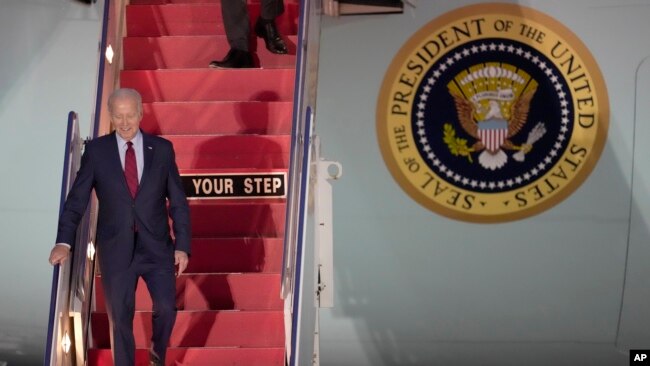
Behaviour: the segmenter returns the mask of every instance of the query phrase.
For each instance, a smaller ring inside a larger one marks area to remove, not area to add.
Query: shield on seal
[[[494,153],[498,151],[507,137],[508,131],[508,124],[506,120],[500,119],[489,119],[491,120],[479,121],[478,124],[478,135],[481,141],[486,148],[487,151]]]

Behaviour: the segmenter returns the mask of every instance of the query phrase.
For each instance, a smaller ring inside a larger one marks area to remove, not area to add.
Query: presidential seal
[[[541,212],[557,204],[577,189],[593,169],[601,154],[607,136],[609,112],[607,92],[599,68],[588,50],[570,30],[549,16],[530,8],[508,4],[480,4],[458,9],[433,20],[413,35],[394,58],[384,79],[377,107],[377,132],[383,158],[396,181],[413,199],[430,209],[451,218],[474,222],[501,222],[521,219]]]

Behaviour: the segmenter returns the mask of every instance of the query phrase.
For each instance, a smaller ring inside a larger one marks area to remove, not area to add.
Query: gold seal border
[[[492,223],[512,221],[531,217],[549,209],[563,201],[581,185],[591,173],[600,159],[607,138],[610,111],[608,94],[602,73],[591,53],[584,43],[568,28],[557,20],[537,10],[525,6],[502,3],[485,3],[466,6],[445,13],[424,25],[407,40],[394,57],[387,70],[381,85],[376,111],[376,129],[382,157],[392,176],[409,196],[421,205],[437,213],[456,220],[479,223]],[[581,171],[558,192],[548,199],[524,209],[508,213],[493,215],[478,215],[448,208],[423,194],[414,187],[414,183],[403,174],[391,149],[387,128],[388,122],[386,111],[391,96],[390,91],[397,78],[403,64],[422,41],[431,34],[460,19],[483,14],[507,15],[526,19],[543,24],[564,40],[579,56],[592,78],[595,98],[598,104],[597,129],[590,154],[586,157]]]

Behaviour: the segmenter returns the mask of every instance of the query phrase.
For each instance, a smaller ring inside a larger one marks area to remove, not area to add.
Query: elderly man
[[[133,89],[118,89],[109,97],[108,106],[113,132],[93,140],[86,145],[80,167],[59,219],[56,243],[48,259],[52,265],[63,263],[73,248],[76,229],[86,209],[92,190],[96,192],[99,204],[96,238],[101,275],[111,328],[111,341],[115,366],[134,365],[135,355],[133,324],[136,285],[140,276],[145,281],[153,302],[152,346],[150,350],[151,365],[164,365],[166,350],[176,317],[175,296],[175,266],[179,266],[176,273],[181,274],[186,268],[190,251],[190,219],[189,210],[176,163],[172,143],[162,138],[144,133],[138,128],[143,115],[141,95]],[[172,217],[175,243],[170,236],[168,214]]]

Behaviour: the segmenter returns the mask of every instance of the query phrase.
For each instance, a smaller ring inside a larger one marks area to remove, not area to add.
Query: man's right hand
[[[69,247],[65,245],[55,245],[50,254],[49,259],[50,264],[54,265],[59,264],[63,264],[69,255],[70,251]]]

